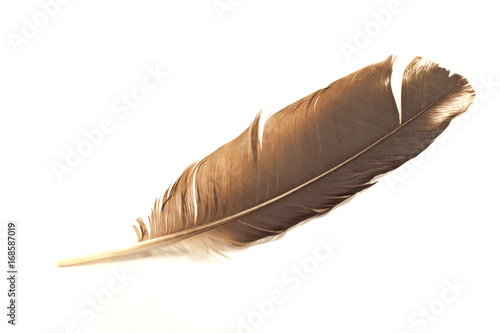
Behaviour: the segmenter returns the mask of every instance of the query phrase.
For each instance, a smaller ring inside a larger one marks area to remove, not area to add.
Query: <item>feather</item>
[[[127,254],[147,251],[176,242],[188,247],[219,252],[225,248],[242,247],[258,241],[276,238],[300,222],[329,212],[332,208],[375,183],[375,178],[400,166],[423,151],[448,125],[451,120],[466,110],[474,98],[474,90],[463,76],[456,74],[450,75],[449,71],[419,57],[415,58],[404,70],[401,91],[401,114],[398,110],[391,88],[391,74],[395,59],[391,56],[386,60],[366,67],[336,81],[275,113],[260,127],[260,113],[242,134],[204,158],[188,167],[155,204],[149,219],[150,231],[142,219],[138,218],[138,228],[134,226],[139,242],[127,248],[105,251],[60,261],[59,265],[64,266]]]

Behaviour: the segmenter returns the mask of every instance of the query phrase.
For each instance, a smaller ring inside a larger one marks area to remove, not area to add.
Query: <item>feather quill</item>
[[[84,256],[62,260],[57,264],[64,266],[145,251],[179,242],[185,246],[218,252],[228,247],[243,247],[260,240],[276,238],[300,222],[329,212],[332,208],[375,183],[374,178],[395,169],[424,150],[448,125],[451,120],[466,110],[474,98],[474,90],[463,76],[456,74],[450,76],[449,71],[419,57],[415,58],[404,70],[401,91],[401,116],[391,89],[391,74],[395,59],[391,56],[386,60],[366,67],[336,81],[275,113],[260,127],[260,113],[243,133],[201,160],[189,166],[154,205],[149,220],[150,228],[139,218],[138,227],[134,226],[139,242],[127,248],[100,252]]]

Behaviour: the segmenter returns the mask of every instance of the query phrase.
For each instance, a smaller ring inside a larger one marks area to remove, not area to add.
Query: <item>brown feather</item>
[[[196,163],[189,166],[166,192],[161,201],[156,201],[150,217],[150,233],[142,220],[138,218],[139,228],[134,227],[140,242],[130,248],[102,252],[96,256],[91,255],[60,262],[61,266],[149,249],[180,241],[184,244],[195,241],[195,247],[217,251],[223,247],[245,246],[257,240],[275,238],[302,221],[323,214],[360,191],[374,184],[373,178],[398,167],[424,150],[448,125],[452,118],[464,112],[473,100],[474,91],[465,78],[457,74],[449,76],[449,71],[431,62],[416,58],[405,69],[402,82],[402,105],[401,120],[391,89],[391,76],[394,57],[389,57],[385,61],[369,66],[340,79],[274,114],[266,121],[260,142],[259,128],[260,112],[246,130],[239,136]]]

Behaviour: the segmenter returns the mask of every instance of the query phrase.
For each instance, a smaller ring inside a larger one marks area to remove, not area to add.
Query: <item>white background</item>
[[[500,27],[498,13],[488,1],[460,2],[455,1],[401,0],[397,6],[388,1],[292,1],[222,0],[231,8],[220,15],[211,1],[70,1],[59,6],[47,23],[15,47],[14,35],[22,37],[26,22],[44,18],[39,1],[4,1],[0,6],[0,113],[0,231],[5,237],[7,221],[14,220],[18,223],[18,326],[6,325],[7,285],[2,277],[0,295],[2,332],[80,332],[446,332],[499,331],[500,296],[498,186],[499,98],[500,78],[497,36]],[[55,266],[58,259],[135,242],[131,226],[137,216],[147,218],[154,201],[187,166],[243,132],[259,110],[274,111],[366,65],[383,60],[391,54],[426,57],[467,77],[478,93],[475,104],[443,134],[443,139],[418,159],[399,169],[347,204],[286,234],[285,238],[212,261],[165,257],[63,268]],[[104,119],[111,119],[114,127],[82,162],[59,180],[52,166],[54,162],[64,163],[68,146],[74,149]],[[142,83],[149,66],[169,74],[126,118],[113,111],[113,103]],[[339,242],[340,246],[319,264],[313,256],[319,240]],[[467,288],[453,295],[446,283],[457,283]],[[300,278],[290,269],[304,265],[309,274]],[[123,284],[116,283],[113,273],[132,277]],[[269,305],[272,293],[281,293],[280,304]],[[341,49],[349,44],[358,52],[347,56]],[[428,320],[418,313],[430,307]],[[98,312],[88,304],[96,297]],[[369,35],[364,39],[359,32],[368,29]]]

